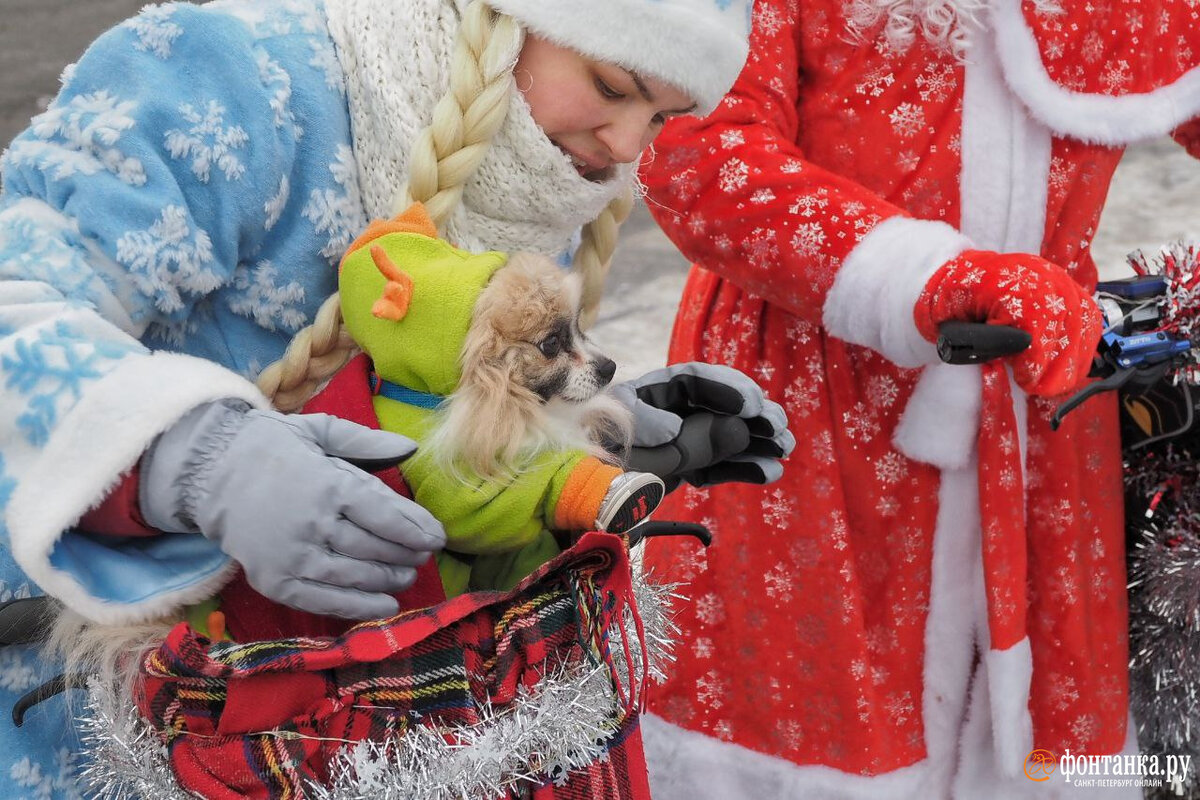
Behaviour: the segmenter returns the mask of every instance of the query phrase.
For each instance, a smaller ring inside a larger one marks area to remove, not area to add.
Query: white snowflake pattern
[[[924,110],[921,106],[911,103],[899,103],[889,116],[889,120],[896,134],[904,138],[912,138],[924,128],[926,123]]]
[[[0,278],[15,277],[21,280],[35,280],[44,282],[69,299],[88,302],[95,299],[98,294],[106,291],[93,269],[80,258],[79,251],[72,246],[79,240],[75,226],[59,228],[58,235],[48,235],[47,225],[34,214],[22,214],[17,206],[13,207],[0,224]]]
[[[239,264],[232,277],[231,285],[233,290],[227,302],[229,308],[233,313],[252,319],[263,328],[270,331],[281,330],[293,333],[308,323],[304,312],[295,306],[303,302],[305,295],[303,287],[297,281],[279,285],[277,268],[268,260],[263,260],[252,268],[245,264]]]
[[[804,729],[802,724],[798,720],[792,719],[781,719],[776,726],[779,737],[786,747],[793,750],[797,749],[804,743]]]
[[[1132,83],[1132,72],[1128,62],[1122,59],[1107,62],[1104,68],[1101,81],[1106,93],[1112,95],[1120,95]]]
[[[1079,715],[1070,725],[1070,729],[1072,734],[1075,738],[1078,745],[1082,746],[1091,743],[1097,734],[1099,729],[1099,724],[1095,715],[1088,713]]]
[[[713,727],[713,732],[716,737],[723,741],[733,741],[734,736],[732,723],[723,719],[716,722]]]
[[[817,194],[801,194],[789,209],[789,213],[798,215],[807,218],[811,218],[821,212],[827,207],[829,202],[827,198]]]
[[[720,136],[721,145],[723,149],[731,149],[745,144],[745,137],[744,132],[740,129],[723,130]]]
[[[339,145],[336,152],[335,161],[330,164],[329,169],[340,191],[329,189],[314,189],[302,213],[304,217],[312,222],[317,233],[328,235],[327,245],[319,252],[332,262],[339,258],[354,236],[366,223],[363,213],[353,152],[349,146]]]
[[[284,175],[281,180],[276,194],[265,203],[264,210],[267,216],[264,226],[267,231],[271,230],[278,222],[281,217],[290,196],[290,184],[288,176]]]
[[[1051,582],[1051,593],[1056,603],[1066,606],[1076,606],[1079,601],[1079,588],[1078,577],[1072,567],[1066,565],[1056,568]]]
[[[30,130],[41,142],[22,138],[15,140],[4,158],[15,164],[40,162],[53,168],[51,178],[58,180],[75,175],[93,175],[104,169],[128,185],[140,186],[146,183],[145,168],[139,159],[125,156],[116,146],[123,134],[135,126],[133,114],[138,105],[132,101],[122,101],[105,90],[73,97],[65,106],[54,106],[31,120]]]
[[[874,413],[862,402],[857,402],[853,409],[843,412],[843,421],[845,432],[850,438],[863,441],[873,438],[879,433],[880,425]]]
[[[768,188],[757,189],[751,196],[750,202],[757,204],[766,204],[772,202],[776,196],[772,190]]]
[[[776,564],[773,568],[767,571],[763,576],[766,594],[773,599],[782,602],[790,602],[792,598],[792,590],[793,586],[791,572],[782,564]]]
[[[278,128],[289,126],[296,139],[303,138],[303,131],[291,109],[292,84],[290,75],[264,51],[259,50],[256,55],[256,61],[263,84],[272,90],[269,103],[274,115],[274,124]]]
[[[39,681],[35,660],[26,648],[20,648],[13,646],[0,648],[0,689],[10,692],[23,694],[38,685]]]
[[[757,227],[743,240],[743,249],[746,259],[751,263],[764,268],[772,264],[777,260],[779,253],[776,237],[776,231],[771,228]]]
[[[904,692],[897,694],[889,694],[885,702],[885,709],[893,724],[898,725],[904,724],[916,709],[910,692]]]
[[[787,22],[781,15],[778,8],[767,4],[756,4],[753,10],[753,24],[754,28],[767,36],[775,36]]]
[[[791,245],[796,252],[803,256],[814,257],[820,253],[827,240],[825,232],[817,221],[798,224],[791,240]]]
[[[724,163],[719,170],[719,187],[724,193],[731,194],[744,188],[748,180],[749,174],[749,166],[739,159],[734,158]]]
[[[138,40],[134,45],[135,49],[152,54],[160,59],[165,60],[171,56],[171,44],[184,32],[182,27],[171,21],[175,8],[170,6],[147,6],[138,16],[125,22],[123,26],[133,31]]]
[[[42,764],[31,761],[28,757],[24,757],[12,764],[9,773],[10,779],[23,788],[32,790],[33,797],[45,800],[52,798],[59,800],[77,800],[82,796],[74,778],[76,771],[76,756],[68,748],[60,748],[54,752],[55,775],[44,772]]]
[[[867,383],[867,399],[872,406],[878,409],[887,409],[893,405],[899,394],[899,390],[893,378],[887,375],[877,375],[871,377]]]
[[[716,669],[709,671],[696,681],[696,700],[711,710],[720,709],[724,703],[724,697],[727,693],[726,683]]]
[[[711,592],[696,600],[695,607],[696,615],[704,624],[710,626],[718,624],[725,619],[725,612],[723,600],[716,594]]]
[[[788,385],[784,392],[784,399],[788,407],[789,414],[793,414],[798,418],[806,418],[820,406],[820,395],[819,388],[814,385],[803,376],[799,376],[794,382]]]
[[[946,64],[933,63],[926,66],[924,72],[915,79],[922,102],[940,102],[946,99],[957,86],[954,68]]]
[[[863,81],[855,86],[857,94],[868,95],[874,98],[881,96],[887,88],[892,86],[895,82],[895,75],[885,66],[881,66],[870,71],[863,77]]]
[[[881,495],[878,499],[876,505],[876,510],[883,518],[894,517],[898,512],[900,507],[897,498],[891,495]]]
[[[335,51],[327,42],[321,41],[312,42],[313,55],[308,64],[324,74],[326,87],[335,91],[342,96],[346,95],[345,77]]]
[[[182,292],[205,295],[221,286],[221,277],[212,269],[213,257],[211,241],[204,230],[192,231],[186,209],[177,205],[170,205],[162,210],[160,218],[146,230],[128,232],[118,240],[116,254],[119,261],[128,267],[139,290],[153,299],[156,306],[166,314],[183,308]]]
[[[893,452],[886,455],[874,463],[876,480],[887,487],[893,485],[901,480],[905,473],[905,468],[902,456]]]
[[[165,134],[165,143],[171,156],[176,159],[192,158],[191,171],[203,183],[209,182],[211,167],[215,164],[229,181],[240,179],[246,170],[234,151],[245,147],[250,138],[241,126],[224,127],[225,108],[215,100],[209,100],[201,112],[188,102],[179,107],[180,115],[191,125],[186,132],[179,129],[168,130]]]
[[[786,528],[795,514],[794,499],[781,489],[775,488],[763,502],[763,520],[768,526],[778,529]]]

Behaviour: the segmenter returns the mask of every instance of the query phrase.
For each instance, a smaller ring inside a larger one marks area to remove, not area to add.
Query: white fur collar
[[[449,84],[448,70],[460,13],[455,0],[326,0],[329,25],[347,81],[355,155],[366,210],[372,218],[390,217],[400,210],[392,208],[394,193],[408,172],[410,147]],[[632,164],[605,183],[591,183],[577,174],[569,160],[537,127],[522,96],[514,89],[509,114],[446,229],[447,239],[466,249],[528,250],[555,257],[567,251],[578,228],[595,218],[632,178]]]

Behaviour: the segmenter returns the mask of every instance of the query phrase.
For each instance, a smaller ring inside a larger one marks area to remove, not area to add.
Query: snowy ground
[[[32,115],[43,108],[57,88],[57,77],[65,64],[76,59],[90,40],[109,26],[136,12],[146,0],[0,0],[0,143],[7,143]],[[626,225],[611,275],[607,297],[594,338],[621,365],[619,376],[633,376],[663,363],[674,313],[688,265],[655,226],[641,206]],[[1127,272],[1123,256],[1134,247],[1153,247],[1180,237],[1200,238],[1200,166],[1169,140],[1149,142],[1132,148],[1118,171],[1093,249],[1103,275],[1115,276]]]

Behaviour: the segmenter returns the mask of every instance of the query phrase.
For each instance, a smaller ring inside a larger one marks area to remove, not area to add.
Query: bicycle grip
[[[940,324],[936,351],[943,362],[951,364],[974,364],[1021,352],[1028,347],[1032,339],[1029,333],[1015,327],[975,322],[951,321]]]

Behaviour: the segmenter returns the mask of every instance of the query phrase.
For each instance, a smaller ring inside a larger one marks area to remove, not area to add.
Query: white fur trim
[[[1004,83],[990,31],[980,31],[973,37],[978,42],[964,71],[960,229],[980,248],[1004,252],[1040,252],[1044,232],[1052,138],[1049,129],[1034,119]]]
[[[1067,800],[1090,798],[1097,800],[1140,800],[1143,796],[1141,787],[1099,786],[1084,786],[1069,783],[1058,770],[1047,782],[1033,782],[1025,776],[1023,764],[1029,752],[1022,754],[1015,774],[1002,774],[998,768],[996,754],[992,746],[992,723],[984,686],[978,682],[972,687],[971,706],[963,736],[957,775],[949,796],[957,800]],[[1127,738],[1119,755],[1136,755],[1138,751],[1134,723],[1131,718],[1127,724]]]
[[[708,0],[608,0],[599,4],[593,0],[492,0],[491,6],[510,15],[537,34],[598,60],[614,63],[645,76],[658,78],[686,92],[698,105],[697,114],[709,114],[733,85],[747,58],[751,2],[738,0],[721,4]]]
[[[880,223],[851,250],[830,289],[823,310],[823,325],[835,337],[876,350],[900,366],[913,367],[938,362],[936,347],[920,334],[913,319],[913,309],[930,276],[946,262],[973,245],[969,240],[946,223],[895,216]]]
[[[642,716],[642,732],[649,773],[652,796],[657,800],[725,800],[733,798],[757,798],[775,800],[848,798],[861,799],[932,797],[921,790],[929,785],[930,762],[925,760],[900,770],[872,777],[850,774],[825,766],[802,766],[682,728],[651,714]]]
[[[1037,44],[1021,10],[1021,0],[996,0],[990,4],[991,27],[995,30],[995,51],[1002,65],[1005,78],[1012,89],[1028,107],[1034,116],[1058,134],[1108,146],[1121,146],[1140,140],[1163,135],[1200,114],[1200,68],[1194,68],[1172,83],[1150,92],[1120,96],[1079,93],[1063,88],[1050,77],[1043,64]]]
[[[1017,777],[1022,773],[1024,760],[1033,748],[1033,725],[1028,705],[1032,675],[1032,657],[1029,638],[1025,638],[1006,650],[989,649],[985,654],[988,690],[997,770],[1006,776]]]
[[[143,357],[130,357],[93,386],[59,424],[34,465],[23,476],[6,507],[13,556],[19,565],[45,592],[63,601],[70,608],[96,622],[119,624],[144,621],[176,607],[210,597],[228,578],[228,570],[220,571],[195,584],[153,596],[140,603],[116,604],[92,596],[74,577],[52,566],[49,558],[62,533],[110,491],[120,475],[135,464],[152,439],[197,405],[222,398],[239,398],[259,407],[270,407],[263,395],[248,380],[207,360],[171,353],[157,353]]]
[[[921,797],[943,796],[953,776],[956,752],[961,734],[974,662],[974,643],[978,632],[974,599],[979,591],[978,574],[962,566],[980,562],[981,542],[976,532],[979,528],[978,487],[974,462],[968,462],[963,468],[943,471],[938,494],[938,511],[933,542],[929,607],[925,633],[924,684],[922,702],[926,745],[937,779]]]
[[[978,366],[945,364],[940,363],[925,368],[906,406],[893,437],[893,446],[912,459],[937,466],[942,469],[961,469],[967,466],[974,452],[981,407],[981,372]]]

